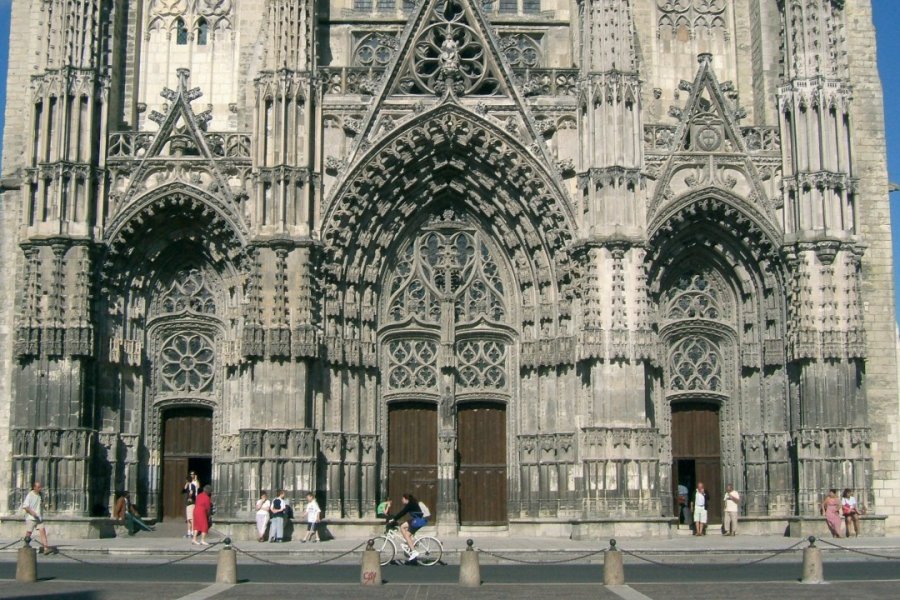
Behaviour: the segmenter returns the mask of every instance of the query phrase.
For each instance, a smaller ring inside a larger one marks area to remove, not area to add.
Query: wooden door
[[[672,406],[672,419],[673,471],[676,475],[674,485],[678,483],[677,477],[682,477],[685,482],[690,481],[688,503],[698,483],[702,482],[709,493],[708,523],[722,523],[722,499],[724,492],[722,485],[721,462],[721,445],[718,409],[712,405],[700,403],[681,403]],[[692,473],[685,478],[686,466],[692,466]]]
[[[436,404],[409,402],[389,405],[388,476],[388,496],[393,502],[392,511],[397,512],[402,507],[401,496],[405,493],[410,493],[425,502],[432,514],[431,523],[437,522],[437,411]]]
[[[167,411],[164,416],[163,435],[163,454],[162,517],[168,519],[184,519],[184,497],[181,493],[187,476],[190,471],[197,472],[202,485],[211,483],[212,467],[212,415],[210,410],[189,408]]]
[[[472,403],[461,405],[458,414],[458,495],[459,517],[461,525],[507,525],[507,475],[506,452],[507,446],[505,405],[493,403]]]

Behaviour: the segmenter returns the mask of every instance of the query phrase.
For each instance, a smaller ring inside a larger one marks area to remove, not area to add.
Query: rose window
[[[434,93],[443,94],[449,85],[454,93],[488,95],[495,93],[499,86],[498,80],[489,73],[486,51],[478,34],[465,21],[465,14],[459,0],[447,0],[435,4],[432,13],[432,24],[424,29],[415,43],[411,70],[400,82],[400,87],[405,93],[416,94]]]
[[[201,391],[209,385],[214,375],[214,353],[211,341],[203,335],[192,333],[176,334],[168,339],[161,353],[161,361],[162,365],[161,374],[164,389],[168,391],[183,392]]]

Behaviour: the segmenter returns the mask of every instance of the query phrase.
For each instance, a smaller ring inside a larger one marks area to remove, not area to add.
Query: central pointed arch
[[[344,176],[325,211],[321,229],[325,275],[325,340],[329,379],[363,381],[370,404],[359,413],[378,415],[373,426],[380,443],[382,486],[389,480],[397,486],[417,481],[422,493],[435,499],[440,526],[487,524],[506,526],[507,508],[516,502],[506,491],[519,489],[516,448],[519,373],[543,364],[571,364],[575,357],[562,352],[523,352],[523,344],[570,335],[573,267],[569,248],[576,236],[575,221],[566,194],[537,156],[492,123],[450,100],[432,110],[414,117],[378,141]],[[437,451],[428,464],[408,463],[390,419],[410,419],[432,435],[425,443]],[[460,444],[473,445],[473,436],[497,442],[489,465],[477,464],[459,452]],[[424,305],[391,318],[391,305],[411,286]],[[495,489],[490,512],[474,511],[467,490]],[[408,490],[383,488],[380,494],[394,496]],[[413,268],[428,283],[412,283]],[[413,252],[406,274],[403,252]],[[470,251],[481,256],[470,263],[464,256]],[[486,419],[492,423],[489,435],[481,428]],[[443,255],[427,257],[426,249]]]

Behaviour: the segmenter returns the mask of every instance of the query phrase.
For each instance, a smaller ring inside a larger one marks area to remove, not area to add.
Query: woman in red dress
[[[203,486],[202,491],[197,496],[195,504],[193,521],[194,529],[193,544],[202,545],[209,545],[206,541],[206,536],[209,530],[210,524],[210,516],[212,504],[210,494],[210,486]],[[200,541],[198,541],[198,532],[200,535]]]

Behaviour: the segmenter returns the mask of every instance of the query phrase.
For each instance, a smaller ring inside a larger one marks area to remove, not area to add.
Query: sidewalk
[[[806,539],[770,536],[741,536],[729,537],[711,534],[700,538],[688,535],[669,538],[618,538],[617,549],[645,556],[663,557],[669,560],[691,561],[705,555],[711,560],[735,560],[743,556],[757,558],[796,546],[794,550],[783,555],[799,557],[799,550],[808,546]],[[602,562],[602,550],[609,548],[609,540],[575,540],[547,537],[473,537],[475,549],[483,551],[482,563],[504,563],[500,557],[526,562],[551,562],[576,558],[591,553],[577,562]],[[123,561],[134,560],[170,559],[195,553],[204,549],[185,538],[178,538],[155,532],[120,538],[51,541],[63,555],[72,555],[87,560],[113,556]],[[352,552],[336,562],[340,563],[357,562],[366,542],[366,538],[348,538],[316,543],[286,542],[278,544],[252,541],[234,542],[235,547],[241,551],[267,559],[296,563],[320,561],[346,552]],[[842,555],[865,559],[865,555],[847,552],[844,548],[900,558],[900,536],[820,540],[815,545],[832,558]],[[466,536],[442,537],[445,563],[458,564],[458,554],[466,549]],[[0,551],[0,560],[13,559],[19,543]],[[195,559],[214,558],[222,543],[210,547]],[[209,542],[222,542],[224,536],[212,531]],[[0,548],[14,540],[0,540]],[[426,528],[422,535],[432,534]]]

